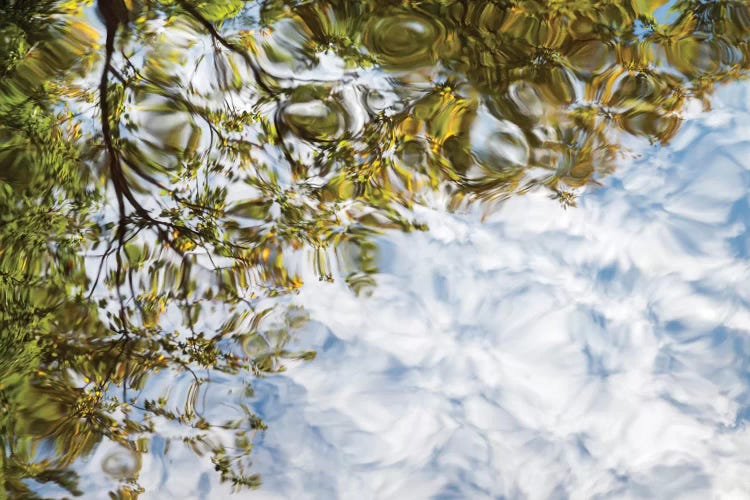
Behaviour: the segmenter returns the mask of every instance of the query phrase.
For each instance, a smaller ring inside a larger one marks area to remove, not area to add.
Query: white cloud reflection
[[[253,451],[255,468],[265,483],[259,491],[238,493],[235,498],[472,498],[575,498],[742,499],[750,497],[750,268],[750,137],[750,85],[733,84],[718,91],[712,112],[695,114],[668,148],[644,148],[642,156],[604,180],[604,187],[581,196],[578,208],[563,210],[543,193],[512,199],[487,221],[422,208],[420,215],[432,227],[428,233],[390,234],[382,240],[381,272],[373,296],[357,298],[341,283],[320,283],[310,275],[298,299],[315,320],[300,343],[319,352],[317,360],[291,365],[285,374],[255,381],[255,407],[270,426]],[[145,457],[140,478],[149,498],[227,498],[228,486],[219,484],[210,464],[176,448],[164,457],[157,449]],[[87,463],[92,475],[101,460],[94,457]]]
[[[670,147],[645,149],[642,156],[607,179],[604,187],[582,197],[579,208],[563,211],[542,193],[513,199],[488,221],[423,209],[431,232],[389,235],[383,243],[382,274],[371,298],[356,298],[341,286],[309,281],[299,299],[319,323],[305,344],[320,350],[317,361],[293,366],[286,375],[265,381],[258,389],[265,398],[258,407],[273,418],[255,457],[266,486],[259,492],[286,498],[749,498],[750,434],[745,421],[750,415],[750,268],[749,257],[750,117],[745,106],[750,100],[750,85],[734,85],[720,90],[711,113],[693,115]]]

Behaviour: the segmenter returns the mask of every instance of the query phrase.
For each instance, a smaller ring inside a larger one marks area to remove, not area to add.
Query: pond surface
[[[91,2],[50,1],[0,5],[0,489],[0,498],[534,498],[747,498],[750,494],[750,101],[750,7],[741,1],[655,0],[578,2],[425,0],[420,2],[119,0]]]

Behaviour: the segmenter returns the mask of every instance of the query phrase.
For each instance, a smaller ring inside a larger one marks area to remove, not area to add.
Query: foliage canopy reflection
[[[0,4],[0,425],[2,488],[7,496],[35,498],[38,483],[53,483],[73,494],[80,493],[72,466],[104,441],[119,443],[132,460],[115,472],[121,499],[137,496],[140,458],[154,434],[166,434],[212,459],[221,478],[241,487],[260,484],[249,462],[253,434],[266,426],[247,403],[253,391],[245,373],[258,376],[283,370],[284,359],[312,359],[314,352],[293,352],[287,346],[309,319],[287,298],[303,284],[295,270],[310,261],[322,280],[341,274],[356,294],[374,285],[377,235],[383,231],[425,229],[409,210],[417,203],[441,203],[454,210],[476,202],[487,207],[533,189],[545,189],[564,206],[574,205],[577,191],[612,171],[623,154],[622,137],[635,136],[663,145],[678,132],[685,107],[693,101],[708,107],[714,86],[744,77],[750,64],[750,8],[742,1],[657,0],[567,1],[503,0],[346,1],[137,0],[45,1]],[[224,373],[244,382],[230,418],[218,420],[203,414],[198,401]],[[185,396],[154,392],[165,373],[190,387]]]

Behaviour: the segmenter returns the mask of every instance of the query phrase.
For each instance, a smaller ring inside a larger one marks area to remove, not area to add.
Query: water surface
[[[363,2],[101,0],[0,6],[0,425],[2,494],[10,498],[427,498],[746,498],[750,493],[748,454],[750,293],[748,171],[750,9],[738,1],[498,2],[485,1]]]

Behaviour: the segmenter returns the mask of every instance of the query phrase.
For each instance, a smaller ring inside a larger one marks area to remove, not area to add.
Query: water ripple
[[[303,291],[300,300],[322,326],[306,340],[321,353],[315,363],[297,366],[264,388],[269,396],[281,389],[295,397],[273,399],[274,424],[260,445],[266,458],[258,461],[269,497],[446,498],[522,497],[535,498],[743,498],[750,493],[744,475],[750,464],[746,420],[750,414],[750,345],[745,337],[750,329],[750,263],[746,252],[737,252],[737,241],[747,241],[749,170],[745,159],[748,86],[736,84],[721,90],[715,111],[687,122],[672,146],[642,153],[642,158],[613,176],[608,185],[585,197],[579,210],[564,212],[538,195],[514,199],[483,225],[471,216],[424,209],[432,232],[390,236],[388,263],[372,296],[360,299],[329,283]]]

